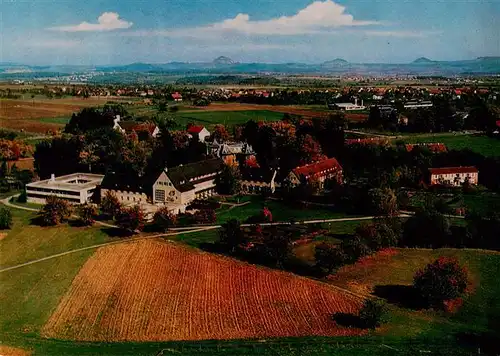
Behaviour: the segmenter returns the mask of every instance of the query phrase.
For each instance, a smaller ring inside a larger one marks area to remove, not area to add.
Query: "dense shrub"
[[[387,314],[387,307],[384,301],[380,300],[376,300],[368,299],[364,303],[359,313],[360,323],[363,328],[374,329],[379,326],[384,322]]]
[[[346,263],[353,263],[362,257],[367,256],[371,252],[369,247],[357,236],[354,236],[345,240],[341,243],[340,247],[345,255],[346,257]]]
[[[98,212],[97,207],[91,204],[84,204],[80,206],[79,205],[78,212],[80,217],[80,221],[81,221],[83,225],[89,226],[93,225],[95,221],[95,217],[97,216]]]
[[[203,200],[199,200],[197,199],[190,203],[186,208],[186,210],[208,209],[212,209],[214,210],[220,208],[221,206],[220,202],[215,201]]]
[[[443,308],[446,301],[452,300],[460,297],[466,290],[468,282],[468,273],[466,268],[461,266],[456,258],[442,257],[429,264],[423,269],[417,272],[414,278],[414,287],[423,299],[427,302],[429,306]]]
[[[347,257],[344,253],[342,249],[335,245],[325,242],[315,246],[315,256],[316,266],[318,270],[326,274],[330,274],[333,270],[345,264]]]
[[[22,203],[26,203],[27,201],[27,195],[26,190],[23,190],[17,198],[17,202]]]
[[[68,220],[71,216],[73,212],[73,206],[67,201],[59,198],[55,196],[48,196],[46,199],[46,203],[39,212],[38,214],[40,218],[43,225],[51,226],[60,224]]]
[[[128,232],[133,233],[140,231],[144,228],[145,222],[145,214],[143,210],[138,204],[134,206],[121,209],[121,210],[116,219],[118,226],[122,229]]]
[[[10,229],[12,225],[12,214],[10,210],[6,207],[0,207],[0,229]]]
[[[153,219],[154,224],[157,229],[161,231],[165,231],[172,227],[174,227],[177,223],[177,218],[174,214],[170,213],[169,209],[167,207],[163,207],[161,208],[155,212]]]
[[[202,209],[204,210],[199,210],[189,216],[189,222],[195,224],[208,224],[215,223],[216,219],[216,215],[215,210],[211,209]]]

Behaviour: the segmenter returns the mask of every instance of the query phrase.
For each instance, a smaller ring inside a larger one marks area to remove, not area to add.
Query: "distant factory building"
[[[410,109],[417,108],[432,107],[433,105],[434,104],[430,101],[410,101],[405,103],[404,104],[404,108]]]
[[[361,100],[361,105],[358,105],[358,100],[356,97],[354,105],[353,103],[332,103],[328,104],[328,108],[335,110],[350,111],[359,110],[363,110],[367,107],[363,105],[363,100]]]

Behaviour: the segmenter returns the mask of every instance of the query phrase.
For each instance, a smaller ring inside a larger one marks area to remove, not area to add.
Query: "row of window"
[[[172,186],[172,183],[170,182],[165,182],[159,181],[158,183],[159,185]]]
[[[133,203],[134,202],[141,202],[142,200],[142,198],[136,198],[134,195],[132,198]],[[130,196],[126,196],[126,200],[128,201],[132,201],[130,199]],[[125,199],[125,197],[123,196],[121,196],[121,200],[124,201]]]
[[[30,198],[36,198],[45,199],[49,196],[40,194],[33,193],[28,191],[27,193],[27,197]],[[79,198],[75,198],[65,197],[57,196],[60,198],[64,200],[66,200],[74,202],[80,202],[80,200]]]
[[[27,186],[26,188],[27,192],[43,192],[53,194],[58,194],[67,195],[80,196],[80,192],[77,192],[65,190],[52,189],[33,187]]]

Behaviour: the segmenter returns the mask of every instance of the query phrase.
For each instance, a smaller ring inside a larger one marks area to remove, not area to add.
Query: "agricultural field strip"
[[[316,335],[357,335],[361,331],[334,327],[328,317],[333,311],[353,312],[363,298],[327,284],[283,272],[246,264],[230,258],[193,250],[184,246],[149,240],[114,248],[100,248],[86,264],[75,279],[72,286],[44,328],[44,335],[51,337],[92,341],[110,340],[119,341],[131,340],[142,341],[224,339],[254,337]],[[304,310],[303,305],[314,306]]]

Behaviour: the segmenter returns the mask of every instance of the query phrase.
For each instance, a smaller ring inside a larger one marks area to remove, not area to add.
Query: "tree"
[[[98,214],[98,210],[94,205],[86,203],[86,204],[81,205],[78,207],[78,211],[80,218],[80,220],[84,225],[89,226],[93,225],[95,221],[95,218]]]
[[[229,252],[234,253],[236,249],[240,244],[244,242],[244,235],[239,221],[235,219],[232,219],[227,222],[223,224],[221,229],[219,232],[219,240],[220,244],[226,248]]]
[[[116,219],[118,227],[130,233],[135,233],[140,231],[144,228],[145,222],[145,214],[143,210],[138,204],[134,206],[125,208],[121,209],[121,210]]]
[[[277,267],[281,268],[288,257],[291,251],[292,246],[291,243],[291,238],[290,234],[284,231],[273,228],[265,234],[264,239],[264,252],[267,257],[271,259],[275,263]]]
[[[378,221],[374,223],[363,224],[356,228],[356,234],[361,240],[365,242],[372,251],[377,251],[384,248],[393,247],[398,245],[399,237],[397,232],[389,225],[382,221]]]
[[[50,226],[58,225],[69,220],[73,212],[73,206],[67,201],[59,198],[55,196],[48,196],[46,199],[46,203],[39,212],[38,214],[40,218],[43,225]]]
[[[316,267],[321,271],[326,274],[330,274],[333,270],[344,265],[346,261],[346,257],[343,251],[337,246],[333,244],[324,242],[324,243],[315,246],[315,255]]]
[[[383,300],[378,300],[366,299],[359,313],[360,323],[361,321],[361,326],[365,328],[374,329],[379,326],[384,322],[387,314],[387,306]]]
[[[457,259],[448,257],[440,257],[415,274],[413,283],[414,287],[421,297],[427,302],[429,306],[443,308],[444,302],[458,298],[465,292],[468,284],[468,273],[466,268],[460,265]]]
[[[397,211],[397,198],[393,190],[389,188],[374,188],[369,191],[370,200],[373,212],[378,215],[394,215]]]
[[[111,191],[107,191],[105,195],[102,199],[101,202],[100,207],[103,213],[109,216],[110,218],[115,219],[118,215],[122,209],[122,205],[119,201],[115,194],[114,195]]]
[[[371,252],[369,248],[359,237],[355,235],[351,238],[343,240],[340,246],[342,250],[346,257],[346,263],[353,263],[362,257],[366,256]]]
[[[450,222],[448,218],[441,213],[434,210],[423,210],[415,212],[417,213],[404,223],[402,240],[403,245],[410,247],[417,247],[434,248],[446,246],[449,240],[450,234]]]
[[[13,221],[12,218],[12,214],[10,210],[6,207],[1,206],[3,207],[0,207],[0,230],[5,229],[10,229],[12,226]]]
[[[167,207],[162,207],[156,211],[153,218],[154,224],[159,230],[164,231],[165,231],[174,226],[177,224],[177,217],[173,214],[171,213]]]
[[[229,134],[225,126],[221,124],[218,124],[214,126],[214,129],[212,134],[212,138],[218,141],[219,143],[227,141],[229,138]]]
[[[217,192],[220,194],[233,195],[239,193],[241,188],[240,183],[240,175],[238,170],[236,167],[232,167],[225,165],[221,173],[216,177],[215,181]]]

